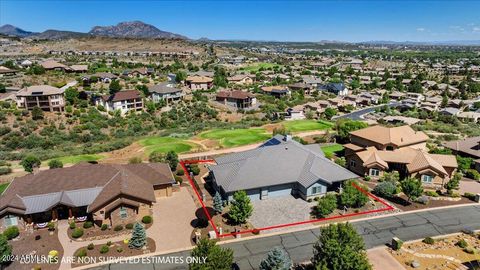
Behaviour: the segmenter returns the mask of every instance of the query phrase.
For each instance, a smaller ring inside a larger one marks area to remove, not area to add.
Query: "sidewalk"
[[[379,247],[381,248],[376,248],[367,250],[367,255],[371,264],[372,264],[374,270],[395,269],[399,270],[403,269],[407,269],[394,258],[384,247]]]

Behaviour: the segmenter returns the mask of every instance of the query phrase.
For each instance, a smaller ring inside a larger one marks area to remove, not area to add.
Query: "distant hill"
[[[140,21],[133,21],[131,22],[121,22],[114,26],[97,26],[93,27],[89,34],[97,36],[118,37],[143,38],[170,38],[187,39],[186,37],[181,35],[169,32],[163,31],[159,29],[152,25],[144,23]]]
[[[53,30],[47,30],[43,32],[36,34],[30,36],[30,38],[38,39],[55,40],[62,39],[75,38],[79,38],[89,36],[91,35],[87,33],[75,32],[71,31]]]
[[[9,36],[22,37],[27,37],[37,33],[26,31],[22,29],[9,24],[6,24],[0,27],[0,34],[1,34]]]

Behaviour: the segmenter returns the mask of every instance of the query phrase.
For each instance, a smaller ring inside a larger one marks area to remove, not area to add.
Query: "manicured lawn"
[[[215,140],[219,141],[219,144],[225,147],[232,147],[250,144],[257,143],[265,140],[270,138],[271,136],[265,129],[261,128],[253,128],[249,129],[216,129],[209,131],[204,132],[199,135],[201,138]]]
[[[4,184],[0,184],[0,194],[2,194],[9,185],[11,183],[2,183]]]
[[[161,153],[166,153],[170,151],[173,151],[177,153],[181,153],[190,151],[195,145],[182,139],[170,137],[160,137],[157,136],[153,137],[148,137],[139,141],[140,144],[146,147],[146,152],[149,153],[156,151],[163,152]]]
[[[267,69],[272,68],[276,66],[280,66],[280,65],[272,63],[259,63],[252,65],[241,68],[241,70],[244,70],[248,72],[253,72],[251,71],[257,72],[260,68]]]
[[[331,128],[333,125],[333,123],[326,121],[318,120],[295,120],[293,121],[286,121],[282,122],[282,125],[288,130],[292,132],[301,132],[306,131],[321,130],[325,130]]]
[[[341,151],[345,148],[342,145],[338,144],[331,144],[333,145],[329,145],[321,147],[322,151],[328,156],[328,155],[332,155],[336,152]]]
[[[103,155],[95,154],[83,154],[83,155],[63,156],[65,157],[54,158],[60,161],[64,164],[75,164],[81,162],[86,162],[97,161],[105,157]],[[48,164],[49,160],[43,162],[44,164]]]

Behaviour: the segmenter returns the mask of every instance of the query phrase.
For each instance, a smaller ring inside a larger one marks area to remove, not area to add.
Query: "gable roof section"
[[[351,135],[362,138],[367,140],[385,145],[386,144],[393,144],[399,146],[403,146],[418,143],[425,142],[428,140],[428,136],[424,133],[420,131],[415,131],[408,125],[390,128],[378,125],[350,132]]]
[[[480,158],[480,136],[476,136],[478,137],[473,137],[462,139],[464,140],[450,141],[445,143],[444,146],[455,151],[464,153],[477,158]]]
[[[259,188],[264,187],[297,182],[306,188],[320,180],[330,184],[336,182],[353,178],[357,178],[358,176],[327,159],[317,151],[312,150],[292,140],[286,140],[282,135],[277,135],[266,142],[256,149],[227,155],[216,158],[217,165],[211,166],[210,170],[214,173],[216,182],[227,192]]]

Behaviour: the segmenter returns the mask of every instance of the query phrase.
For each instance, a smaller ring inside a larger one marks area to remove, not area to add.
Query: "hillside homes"
[[[420,179],[423,185],[429,188],[438,189],[442,189],[444,185],[453,175],[457,167],[456,157],[452,155],[448,155],[428,154],[426,144],[428,137],[425,133],[415,131],[408,126],[403,126],[390,128],[381,126],[373,126],[367,128],[351,132],[350,139],[351,143],[344,145],[347,164],[347,168],[360,175],[368,176],[372,178],[380,178],[385,172],[392,171],[398,171],[401,177],[414,177]]]
[[[64,90],[62,89],[47,85],[35,85],[33,86],[25,87],[16,93],[16,99],[17,107],[22,108],[27,110],[31,110],[35,107],[38,107],[44,111],[55,112],[63,112],[65,107]]]
[[[144,107],[143,99],[139,91],[135,90],[126,90],[120,91],[115,93],[111,95],[105,95],[100,97],[95,100],[95,104],[103,106],[107,112],[118,110],[120,111],[122,115],[123,115],[131,111],[137,112],[138,111],[143,111]]]

